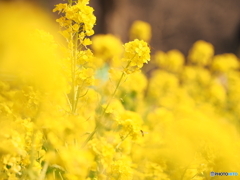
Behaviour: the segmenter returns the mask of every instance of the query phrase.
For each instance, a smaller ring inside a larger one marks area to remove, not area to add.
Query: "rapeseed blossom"
[[[214,49],[213,45],[207,42],[203,41],[200,40],[195,43],[194,44],[192,48],[190,49],[188,58],[190,62],[191,62],[198,65],[204,66],[209,65],[210,61],[214,54]]]
[[[123,60],[127,62],[126,73],[128,73],[136,71],[138,69],[142,68],[142,67],[144,63],[148,63],[149,60],[150,62],[150,49],[147,44],[147,43],[142,40],[135,39],[135,40],[125,44],[124,47],[124,53]]]
[[[165,53],[161,51],[160,51],[155,54],[155,61],[158,66],[165,69],[165,70],[176,73],[182,70],[184,63],[184,57],[182,53],[177,50],[172,50]]]
[[[212,67],[211,67],[213,71],[221,73],[225,73],[232,69],[237,69],[239,68],[239,64],[238,60],[236,56],[232,54],[221,54],[223,55],[218,55],[213,58]]]
[[[122,43],[120,39],[110,34],[106,35],[96,35],[92,38],[93,44],[92,43],[92,48],[96,57],[98,57],[102,59],[106,62],[108,62],[112,61],[113,58],[120,58],[121,55],[123,50]]]
[[[97,35],[92,38],[93,44],[89,47],[90,39],[96,19],[88,0],[69,1],[66,3],[57,5],[54,11],[58,11],[62,16],[58,20],[65,43],[54,33],[56,29],[43,13],[26,4],[0,4],[0,23],[5,25],[0,30],[0,170],[0,179],[51,180],[96,180],[115,179],[130,180],[134,179],[147,180],[153,179],[164,180],[210,180],[210,172],[240,172],[240,158],[239,154],[240,144],[239,121],[240,113],[240,85],[239,60],[234,54],[214,55],[213,45],[200,40],[193,45],[186,60],[182,53],[177,50],[173,50],[166,52],[158,51],[152,58],[157,67],[147,74],[141,69],[151,58],[149,45],[141,39],[148,37],[140,33],[138,38],[123,45],[119,38],[109,35]],[[226,179],[223,175],[214,179]],[[232,179],[240,179],[234,175]]]
[[[89,0],[85,0],[87,1],[80,1],[74,2],[74,1],[69,4],[65,3],[56,5],[56,6],[53,11],[54,12],[59,11],[57,12],[62,13],[65,15],[56,20],[64,30],[61,32],[62,34],[66,39],[73,38],[73,33],[76,33],[79,39],[82,43],[83,45],[87,45],[91,44],[91,42],[89,38],[86,37],[94,34],[93,27],[94,26],[96,21],[96,17],[93,14],[94,9],[92,7],[88,6]]]
[[[147,42],[149,42],[151,38],[152,34],[151,33],[151,27],[149,23],[142,21],[137,20],[139,21],[134,21],[130,29],[130,40],[138,39],[143,40]]]

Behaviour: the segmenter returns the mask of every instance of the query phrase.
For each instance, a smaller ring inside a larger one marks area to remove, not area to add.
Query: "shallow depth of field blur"
[[[94,34],[93,29],[98,19],[94,14],[94,9],[88,4],[89,0],[83,0],[73,1],[69,0],[57,5],[52,12],[45,12],[31,4],[19,2],[0,2],[0,149],[0,180],[8,180],[151,180],[237,180],[240,176],[219,176],[211,177],[210,172],[240,172],[240,66],[239,59],[235,54],[227,53],[216,55],[214,46],[210,43],[200,39],[194,43],[186,55],[176,49],[164,52],[160,49],[154,49],[148,44],[154,37],[151,32],[151,25],[141,20],[134,21],[127,35],[130,41],[123,43],[119,37],[109,34]],[[56,22],[51,19],[58,16]]]

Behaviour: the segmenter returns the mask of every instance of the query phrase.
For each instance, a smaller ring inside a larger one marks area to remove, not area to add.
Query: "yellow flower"
[[[108,35],[95,35],[92,39],[93,43],[92,46],[94,53],[97,57],[101,58],[106,62],[110,60],[115,57],[119,57],[121,54],[123,50],[122,45],[122,43],[120,39],[110,34],[106,34]]]
[[[160,100],[163,100],[159,97],[166,97],[166,95],[170,95],[172,96],[178,89],[179,85],[179,81],[177,77],[173,74],[167,72],[165,71],[157,70],[153,72],[153,75],[149,82],[149,88],[148,95],[156,100],[162,101]]]
[[[176,50],[172,50],[165,53],[161,51],[160,51],[155,54],[155,60],[157,64],[160,68],[163,68],[171,72],[178,72],[183,69],[182,68],[185,60],[183,55],[180,51]]]
[[[151,27],[149,23],[142,21],[135,21],[132,25],[130,31],[130,40],[138,39],[143,40],[147,42],[149,42],[151,38]]]
[[[68,179],[85,179],[89,172],[89,168],[90,168],[92,164],[91,163],[93,159],[93,156],[91,152],[86,150],[81,149],[78,147],[74,146],[71,146],[67,147],[63,147],[58,153],[60,161],[60,166],[67,170],[66,171],[64,174],[64,176]]]
[[[130,135],[131,136],[133,140],[135,140],[141,135],[140,133],[142,122],[143,124],[141,116],[135,112],[130,111],[126,111],[122,113],[117,121],[122,128],[121,138],[123,139]]]
[[[211,75],[209,71],[201,67],[185,66],[182,72],[181,77],[181,78],[184,83],[188,83],[190,84],[195,83],[197,85],[207,85],[209,84],[211,79]]]
[[[64,4],[60,3],[61,4],[57,4],[55,8],[53,9],[53,13],[54,12],[58,11],[60,14],[63,10],[64,12],[67,7],[67,5],[65,2]]]
[[[125,157],[123,158],[122,158],[112,162],[111,170],[111,174],[113,178],[113,179],[126,180],[131,180],[132,178],[132,172],[133,174],[131,166],[132,163],[130,158],[126,157]]]
[[[200,40],[196,42],[195,42],[192,48],[190,49],[188,57],[189,61],[195,64],[204,66],[209,65],[210,62],[212,57],[214,54],[214,49],[213,45],[207,42]]]
[[[83,45],[88,46],[86,45],[91,45],[92,43],[92,42],[89,38],[85,38],[82,43]]]
[[[133,92],[131,91],[137,92],[137,95],[141,95],[141,93],[142,93],[146,90],[147,84],[147,79],[144,74],[140,71],[136,72],[135,72],[128,77],[124,83],[123,89],[127,92]]]
[[[80,40],[83,41],[84,46],[85,45],[90,45],[91,43],[89,39],[85,40],[85,36],[90,36],[94,34],[93,28],[94,24],[95,26],[96,18],[93,13],[94,9],[93,8],[88,6],[88,1],[86,0],[82,0],[72,4],[59,4],[53,9],[53,13],[57,11],[64,14],[64,16],[57,19],[57,21],[64,30],[68,29],[68,33],[82,33],[85,35],[83,36],[79,36]],[[72,37],[68,35],[67,34],[66,30],[63,34],[66,39],[68,39]]]
[[[223,86],[219,83],[217,82],[213,82],[210,87],[209,90],[209,100],[212,100],[214,104],[215,103],[218,104],[218,105],[225,102],[227,96],[226,91]]]
[[[218,55],[214,56],[213,61],[211,67],[214,71],[221,72],[227,72],[231,70],[235,70],[239,68],[239,63],[237,57],[233,54],[221,54],[223,55]]]
[[[125,44],[124,47],[124,60],[128,62],[130,67],[134,67],[137,66],[137,68],[141,68],[142,67],[144,63],[148,63],[149,60],[150,62],[150,49],[147,44],[147,43],[142,40],[135,39],[135,40]]]

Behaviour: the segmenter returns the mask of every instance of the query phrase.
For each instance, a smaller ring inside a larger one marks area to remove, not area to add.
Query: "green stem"
[[[72,113],[75,113],[77,108],[78,100],[78,99],[80,88],[81,87],[77,86],[76,94],[74,106],[72,109]]]
[[[98,122],[101,122],[102,118],[105,114],[112,100],[116,94],[117,91],[121,83],[124,76],[125,76],[125,72],[123,71],[120,78],[114,91],[109,101],[108,102],[106,107],[102,112],[99,118]],[[99,123],[96,123],[96,126],[94,130],[88,137],[85,142],[84,141],[83,147],[91,140],[97,131],[100,125]],[[127,69],[130,66],[131,62],[130,60],[126,67]]]
[[[72,80],[71,85],[71,95],[70,93],[71,101],[70,99],[71,103],[71,111],[73,110],[74,102],[74,83],[75,79],[74,75],[75,77],[74,72],[74,51],[72,46],[70,46],[71,48],[71,76]],[[70,43],[73,42],[73,35],[72,33]]]
[[[73,115],[74,114],[76,109],[75,107],[77,106],[76,103],[76,94],[78,90],[77,88],[77,91],[75,86],[76,76],[76,64],[77,56],[78,48],[77,50],[78,44],[78,39],[77,34],[72,34],[72,42],[74,42],[72,51],[72,86],[71,99],[72,107],[71,111]]]
[[[109,101],[108,102],[106,107],[100,117],[102,117],[105,113],[109,106],[113,98],[114,98],[119,87],[121,82],[122,82],[123,77],[125,76],[125,72],[122,72],[121,76],[113,93]],[[130,66],[131,62],[130,60],[126,67],[125,69],[126,69]]]
[[[48,167],[48,163],[46,161],[43,167],[42,171],[40,175],[39,180],[44,180],[45,178]]]

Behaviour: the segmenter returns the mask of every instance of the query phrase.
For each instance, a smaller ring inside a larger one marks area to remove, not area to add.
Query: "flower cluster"
[[[93,8],[87,5],[89,2],[89,0],[83,0],[85,1],[69,2],[71,3],[60,4],[56,5],[56,6],[53,11],[54,12],[58,11],[59,13],[63,13],[64,15],[58,19],[57,18],[57,22],[65,29],[62,31],[62,35],[67,39],[72,38],[72,33],[76,34],[83,45],[89,45],[91,42],[89,38],[86,37],[94,34],[93,27],[94,26],[96,21],[96,17],[93,14]]]
[[[45,15],[37,10],[32,13],[32,7],[25,4],[16,6],[10,4],[0,3],[0,23],[5,25],[0,30],[0,170],[0,179],[23,180],[129,180],[135,179],[144,180],[162,180],[211,180],[210,172],[237,172],[240,168],[240,125],[239,121],[240,113],[240,86],[239,59],[233,54],[214,55],[214,48],[211,44],[204,41],[197,41],[190,50],[187,57],[177,50],[173,50],[166,52],[159,51],[150,57],[150,49],[144,39],[149,40],[149,25],[143,22],[135,24],[130,33],[135,38],[139,38],[124,44],[118,38],[111,35],[97,35],[92,38],[92,47],[88,47],[95,19],[92,8],[88,6],[88,0],[68,1],[68,3],[57,5],[54,10],[63,15],[58,20],[63,31],[61,33],[65,38],[65,44],[56,34],[50,35],[56,30],[50,21],[45,19]],[[151,58],[150,65],[156,67],[149,72],[140,71],[144,64],[148,63]],[[137,31],[138,27],[144,27],[141,31]],[[19,27],[16,32],[15,26]]]
[[[143,40],[147,42],[149,42],[151,38],[151,28],[150,24],[146,23],[148,22],[141,21],[137,20],[139,21],[135,21],[132,25],[130,29],[130,40],[139,39]]]
[[[135,39],[135,40],[125,44],[124,47],[124,61],[128,62],[127,63],[127,66],[125,70],[127,72],[125,73],[130,73],[142,68],[144,63],[148,63],[149,60],[150,62],[150,49],[147,43],[142,40]]]

